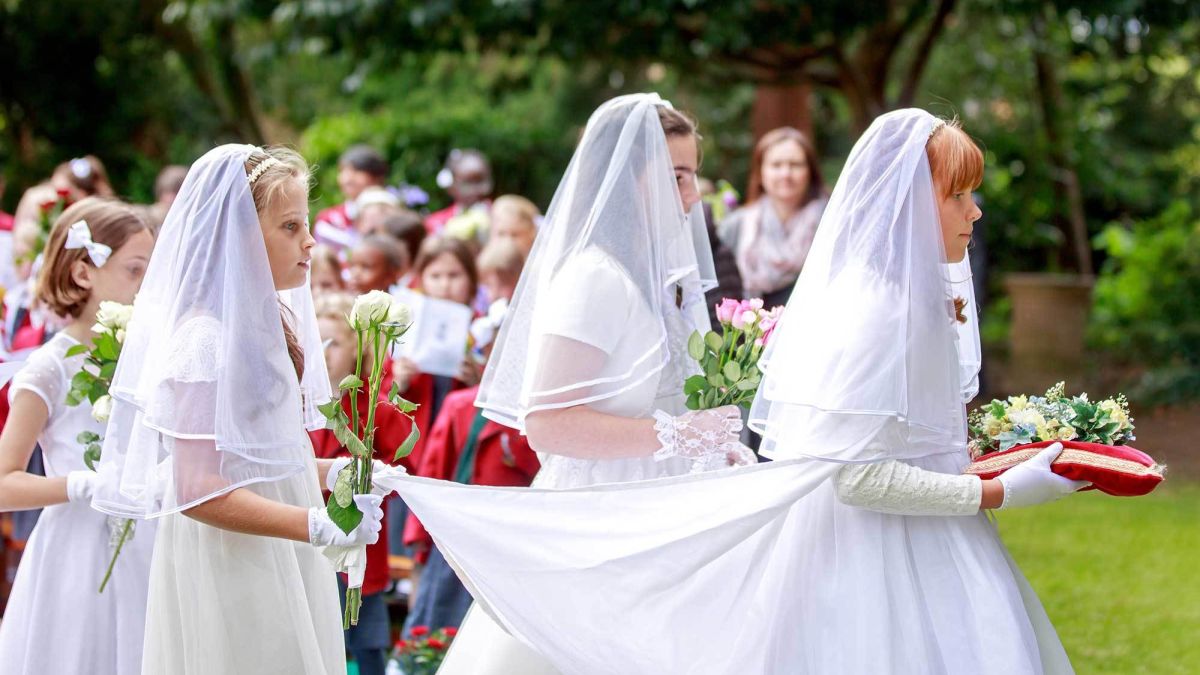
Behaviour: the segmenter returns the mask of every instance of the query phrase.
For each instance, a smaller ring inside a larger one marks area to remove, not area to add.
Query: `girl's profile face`
[[[428,296],[460,303],[467,304],[471,303],[470,290],[470,278],[467,271],[455,256],[449,253],[442,253],[427,264],[421,275],[421,288]]]
[[[802,202],[809,189],[810,171],[805,153],[800,144],[794,140],[787,139],[766,149],[763,155],[761,170],[763,191],[770,197],[779,202],[794,204]]]
[[[688,213],[700,200],[697,178],[699,153],[695,135],[667,136],[667,144],[673,166],[675,179],[680,195],[684,213]]]
[[[939,199],[939,215],[947,263],[956,263],[964,260],[973,230],[973,223],[982,216],[981,210],[976,203],[971,192],[960,191]],[[941,188],[935,184],[935,189],[938,195],[942,194]]]
[[[91,302],[97,305],[104,300],[126,304],[132,304],[144,278],[154,243],[153,235],[147,230],[142,230],[129,237],[121,247],[115,250],[103,266],[97,268],[89,267],[87,274],[90,282]],[[87,262],[79,261],[76,265],[87,265]]]
[[[272,203],[258,213],[275,290],[280,291],[301,287],[305,282],[310,268],[311,252],[316,243],[308,227],[308,192],[305,184],[298,178],[286,183],[279,191]]]

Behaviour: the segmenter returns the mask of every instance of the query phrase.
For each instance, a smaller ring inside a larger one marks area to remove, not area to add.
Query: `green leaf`
[[[86,392],[91,385],[95,378],[88,370],[81,370],[72,377],[71,383],[71,387]]]
[[[699,410],[700,407],[702,392],[696,392],[688,395],[686,402],[686,407],[690,410]]]
[[[723,343],[721,336],[714,332],[708,332],[704,338],[707,346],[713,353],[717,353],[719,354],[722,349]]]
[[[102,397],[108,394],[108,386],[103,380],[95,379],[88,390],[88,399],[93,404]]]
[[[353,489],[355,473],[355,463],[353,460],[343,467],[338,473],[336,478],[331,500],[337,503],[340,507],[344,508],[350,506],[353,502],[354,489]]]
[[[695,393],[702,391],[705,387],[707,383],[705,376],[701,375],[693,375],[685,380],[683,390],[684,394],[689,396]]]
[[[65,356],[67,358],[82,354],[88,353],[89,349],[86,345],[78,344],[71,347],[66,351]]]
[[[412,427],[408,436],[401,445],[397,449],[393,461],[395,461],[408,456],[412,451],[420,437],[420,431],[414,420],[410,417],[410,421],[412,421]]]
[[[331,520],[344,532],[348,534],[354,530],[363,519],[363,515],[358,509],[356,505],[353,501],[346,507],[339,505],[335,499],[331,498],[327,505],[327,512]]]
[[[711,409],[717,407],[717,403],[722,393],[717,389],[711,389],[705,393],[703,397],[703,409]]]
[[[114,336],[109,333],[102,333],[95,338],[95,352],[102,360],[111,361],[117,360],[120,348]]]
[[[726,363],[723,369],[723,373],[725,377],[730,383],[734,383],[741,379],[742,375],[742,370],[740,364],[735,361],[731,361]]]
[[[86,445],[98,441],[101,437],[93,431],[82,431],[77,435],[76,440],[78,443]]]
[[[85,464],[91,471],[96,471],[95,463],[101,460],[101,446],[95,442],[86,447],[83,457]]]
[[[742,380],[737,382],[735,386],[738,390],[743,391],[751,391],[756,390],[758,386],[758,382],[747,379]]]
[[[360,439],[351,431],[349,427],[343,424],[338,424],[333,427],[334,435],[340,443],[355,457],[368,457],[371,453]]]
[[[715,358],[705,359],[704,365],[705,375],[711,377],[720,374],[720,366],[719,361]]]
[[[345,391],[363,387],[364,385],[363,381],[357,376],[353,374],[349,374],[339,383],[338,388],[341,391]]]
[[[707,377],[706,380],[711,387],[718,388],[726,386],[726,382],[724,377],[719,373]]]
[[[419,404],[409,401],[402,396],[398,383],[393,382],[390,390],[387,399],[391,403],[404,414],[408,415],[415,411],[419,408]]]
[[[324,415],[326,419],[332,422],[337,421],[340,415],[344,413],[340,400],[335,399],[318,406],[318,410]]]
[[[698,330],[692,332],[689,338],[687,348],[689,356],[697,361],[701,361],[705,354],[705,342],[703,337]]]
[[[109,382],[111,382],[115,374],[117,364],[116,360],[115,361],[107,362],[101,366],[99,373],[99,377]]]
[[[81,403],[85,395],[72,388],[66,396],[66,404],[69,406],[76,406]]]

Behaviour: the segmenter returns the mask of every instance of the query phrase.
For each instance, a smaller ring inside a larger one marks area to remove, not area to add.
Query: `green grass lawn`
[[[1005,543],[1041,598],[1078,673],[1200,673],[1200,483],[1167,483],[1145,498],[1116,498],[1093,492],[1076,495],[1050,505],[999,513],[999,525]]]

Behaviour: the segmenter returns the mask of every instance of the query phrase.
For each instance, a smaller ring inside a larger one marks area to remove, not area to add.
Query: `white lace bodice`
[[[90,431],[103,435],[105,426],[91,417],[91,404],[85,401],[76,406],[67,406],[66,399],[72,377],[83,367],[84,355],[78,355],[67,358],[64,354],[78,342],[61,331],[29,356],[24,367],[14,376],[9,394],[10,403],[20,391],[30,392],[38,396],[47,406],[50,418],[37,439],[42,451],[47,477],[62,477],[73,471],[88,469],[83,461],[84,447],[75,439],[81,431]]]

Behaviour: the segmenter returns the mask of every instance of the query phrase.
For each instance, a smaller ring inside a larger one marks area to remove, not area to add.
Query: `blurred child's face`
[[[383,252],[373,247],[361,245],[352,250],[348,267],[349,284],[356,293],[365,293],[372,290],[387,291],[396,281],[399,277],[399,270],[392,266]]]
[[[680,195],[683,212],[687,213],[700,199],[697,183],[697,174],[699,166],[699,153],[697,141],[694,135],[683,136],[671,136],[667,138],[668,149],[673,165],[674,175]]]
[[[367,172],[361,171],[348,164],[342,164],[338,166],[337,182],[340,190],[347,200],[355,200],[366,187],[381,184],[376,178]]]
[[[763,155],[761,170],[761,179],[764,193],[778,202],[786,204],[799,204],[808,192],[811,173],[803,147],[796,140],[788,139],[767,148]]]
[[[421,275],[421,287],[424,293],[431,297],[467,304],[471,303],[470,290],[470,278],[467,271],[455,256],[449,253],[443,253],[428,263]]]
[[[335,390],[342,379],[354,371],[356,355],[356,346],[354,336],[344,320],[338,318],[322,316],[318,318],[318,329],[322,340],[325,344],[324,353],[331,385]]]
[[[308,227],[308,191],[305,183],[297,179],[288,181],[278,193],[273,203],[258,213],[275,289],[279,291],[300,287],[306,282],[310,267],[311,254],[315,241]]]
[[[148,230],[143,230],[129,237],[121,247],[115,250],[103,266],[96,268],[83,261],[74,264],[84,267],[76,273],[76,280],[80,281],[79,272],[85,274],[90,287],[89,304],[97,308],[102,301],[110,301],[125,304],[132,304],[143,280],[155,240]]]
[[[505,275],[495,270],[481,270],[479,277],[480,284],[484,288],[489,304],[493,303],[500,299],[511,300],[515,291],[516,281],[507,279]]]
[[[455,202],[465,207],[469,207],[486,198],[492,189],[492,177],[486,164],[476,156],[469,156],[460,160],[453,173],[454,181],[449,191]]]
[[[342,278],[340,268],[326,264],[313,265],[310,278],[310,285],[314,292],[321,292],[340,291],[346,287]]]
[[[385,233],[383,225],[387,218],[400,211],[395,207],[385,204],[371,204],[362,208],[356,219],[355,228],[364,235],[379,233]]]
[[[537,230],[521,218],[503,214],[493,214],[489,240],[510,240],[528,257],[533,245]]]

